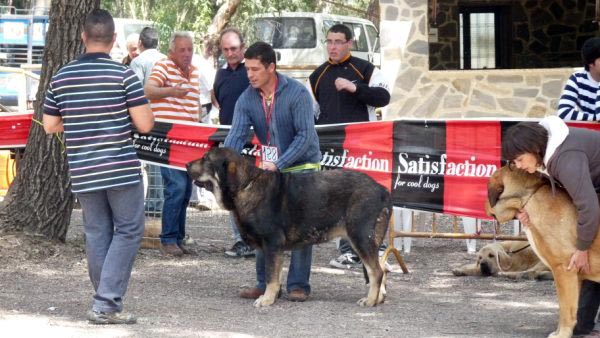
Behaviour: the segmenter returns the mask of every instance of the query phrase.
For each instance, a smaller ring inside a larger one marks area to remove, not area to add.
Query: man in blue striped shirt
[[[600,121],[600,37],[587,39],[582,48],[582,60],[584,64],[584,69],[573,73],[568,80],[559,101],[557,115],[564,120],[591,121]]]
[[[245,51],[246,67],[250,85],[237,100],[234,111],[232,127],[225,141],[224,145],[240,152],[248,140],[252,126],[261,144],[262,168],[266,170],[297,173],[309,170],[318,170],[321,157],[318,138],[314,125],[314,116],[311,96],[307,89],[299,82],[276,72],[276,61],[274,49],[268,43],[256,42]],[[310,293],[309,281],[312,255],[312,245],[304,248],[293,251],[287,281],[288,299],[292,301],[305,301]],[[257,249],[256,258],[257,286],[253,288],[243,290],[239,295],[243,298],[258,299],[266,290],[265,269],[265,254]]]
[[[73,191],[81,204],[84,217],[89,276],[96,292],[93,298],[92,310],[88,314],[88,321],[95,324],[134,324],[136,320],[135,316],[123,312],[123,302],[135,257],[140,245],[144,227],[144,201],[140,162],[134,149],[131,134],[133,125],[142,133],[148,133],[153,127],[154,119],[138,78],[130,68],[113,61],[108,54],[112,48],[115,38],[113,18],[106,10],[96,9],[91,12],[86,19],[82,38],[87,52],[60,69],[51,81],[45,98],[43,122],[46,133],[64,132],[66,150]]]

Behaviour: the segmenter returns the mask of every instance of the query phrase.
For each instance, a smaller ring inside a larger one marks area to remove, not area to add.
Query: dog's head
[[[254,170],[258,170],[239,154],[233,150],[228,148],[219,148],[215,147],[210,150],[201,158],[187,164],[187,172],[197,186],[202,187],[210,191],[214,194],[217,201],[224,209],[230,210],[234,209],[233,198],[240,188],[246,185],[248,180],[250,180]]]
[[[523,206],[523,197],[533,193],[541,185],[547,183],[535,174],[530,174],[522,170],[517,169],[510,166],[503,166],[490,177],[488,184],[488,200],[485,205],[487,216],[492,216],[501,223],[514,219],[517,213]]]
[[[491,243],[481,248],[478,253],[477,265],[481,272],[482,276],[493,276],[497,275],[501,271],[508,271],[512,265],[511,258],[506,252],[502,246],[498,243]]]

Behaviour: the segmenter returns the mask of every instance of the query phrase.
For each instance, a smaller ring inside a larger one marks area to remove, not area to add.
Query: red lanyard
[[[266,96],[262,95],[262,100],[263,110],[265,114],[266,121],[267,141],[267,145],[270,145],[270,125],[274,109],[275,101],[275,93],[277,88],[278,82],[278,78],[276,78],[275,84],[270,105],[268,111],[265,97]]]

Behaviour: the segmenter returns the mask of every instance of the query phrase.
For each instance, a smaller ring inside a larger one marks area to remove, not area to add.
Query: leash
[[[59,133],[54,133],[55,136],[59,142],[61,146],[62,152],[63,153],[66,151],[64,142],[62,138],[61,138]],[[40,121],[32,117],[32,121],[43,127],[43,122]]]
[[[531,246],[530,244],[527,245],[515,251],[510,251],[506,253],[510,255],[512,254],[515,254],[522,251]]]
[[[529,247],[530,247],[530,244],[527,244],[527,245],[515,251],[513,251],[505,252],[509,255],[515,254],[524,250]],[[499,261],[499,253],[498,255],[499,250],[496,250],[496,260],[498,268],[500,272],[505,272],[501,265]]]
[[[531,199],[539,190],[541,188],[546,185],[544,184],[540,184],[527,199],[522,205],[521,208],[524,208]]]

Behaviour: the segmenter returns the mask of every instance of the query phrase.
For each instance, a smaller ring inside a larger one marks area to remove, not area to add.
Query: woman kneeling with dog
[[[566,189],[578,211],[578,215],[576,251],[572,255],[567,270],[576,269],[580,272],[589,273],[590,268],[588,256],[588,251],[597,233],[600,220],[600,206],[597,193],[600,189],[600,132],[580,128],[569,128],[563,120],[555,116],[550,116],[543,119],[538,123],[522,122],[508,129],[502,143],[502,156],[512,162],[516,167],[529,173],[540,172],[548,176],[553,186],[558,183]],[[600,283],[584,280],[581,289],[577,314],[577,323],[574,329],[574,335],[589,334],[593,337],[600,337],[599,331],[593,331],[600,302]],[[527,226],[530,217],[522,210],[517,216],[520,221]]]

